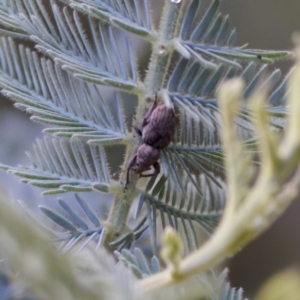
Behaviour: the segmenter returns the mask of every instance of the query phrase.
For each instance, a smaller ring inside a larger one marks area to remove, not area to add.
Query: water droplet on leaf
[[[180,3],[182,1],[180,0],[171,0],[171,2],[176,3]]]
[[[158,52],[160,55],[164,54],[166,49],[165,48],[163,45],[160,45],[158,48]]]

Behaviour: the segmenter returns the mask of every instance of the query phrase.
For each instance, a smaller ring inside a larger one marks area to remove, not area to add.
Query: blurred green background
[[[298,198],[275,224],[272,228],[244,249],[234,258],[229,261],[231,284],[237,287],[243,287],[247,297],[252,297],[261,284],[272,274],[290,266],[300,267],[300,201]],[[249,48],[272,49],[276,50],[283,49],[291,50],[293,46],[291,39],[291,34],[296,31],[300,31],[300,0],[221,0],[222,12],[229,13],[232,26],[237,28],[239,46],[249,42]],[[27,115],[13,109],[10,102],[0,98],[0,162],[15,165],[26,162],[25,150],[31,149],[31,145],[34,139],[39,136],[42,126],[30,122]],[[20,184],[15,184],[17,180],[1,171],[0,178],[1,182],[7,191],[14,190],[15,194],[11,197],[21,197],[31,206],[32,199],[39,198],[40,190]],[[285,74],[291,66],[291,62],[285,61],[277,64]],[[154,4],[153,8],[159,13],[162,0],[149,0]],[[207,5],[210,0],[203,0]]]

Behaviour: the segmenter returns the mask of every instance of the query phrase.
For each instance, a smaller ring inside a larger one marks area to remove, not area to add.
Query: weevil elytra
[[[153,104],[145,116],[142,122],[142,127],[141,129],[137,126],[135,116],[133,120],[133,127],[137,134],[141,136],[143,143],[138,149],[136,154],[132,158],[128,165],[125,189],[129,182],[129,174],[130,170],[133,170],[142,177],[150,177],[160,173],[160,166],[158,162],[160,155],[160,150],[166,148],[172,140],[175,131],[176,121],[176,117],[173,104],[167,93],[160,92],[155,95],[155,99]],[[152,165],[154,169],[152,173],[142,174],[146,171],[151,169]]]

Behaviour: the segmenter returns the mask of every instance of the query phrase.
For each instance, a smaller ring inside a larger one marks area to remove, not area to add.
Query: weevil
[[[142,122],[142,128],[140,129],[137,125],[135,117],[133,119],[133,127],[136,132],[142,139],[143,144],[138,149],[136,153],[128,163],[125,189],[129,183],[129,174],[130,170],[133,170],[142,177],[150,177],[160,173],[160,166],[158,162],[160,155],[160,150],[166,148],[172,140],[175,131],[176,123],[176,117],[173,104],[168,95],[164,95],[164,101],[158,104],[158,97],[156,93],[154,103],[146,114]],[[150,170],[153,165],[154,169],[152,173],[143,174],[143,172]]]

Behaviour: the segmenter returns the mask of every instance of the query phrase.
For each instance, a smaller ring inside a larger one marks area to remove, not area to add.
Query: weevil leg
[[[136,118],[134,115],[133,118],[132,124],[133,128],[138,135],[141,136],[142,136],[142,131],[138,128],[136,120]]]
[[[154,102],[149,110],[146,114],[144,118],[142,123],[142,127],[143,127],[148,123],[148,119],[151,115],[154,110],[156,109],[157,105],[157,93],[155,94],[155,98]]]
[[[124,192],[126,188],[127,190],[127,186],[129,183],[129,172],[136,163],[137,154],[135,154],[131,159],[129,162],[127,169],[126,179],[126,183],[124,187]]]
[[[154,172],[149,174],[145,174],[144,176],[144,174],[140,174],[140,177],[151,177],[156,175],[160,173],[160,166],[158,162],[157,162],[153,164],[154,170]]]

